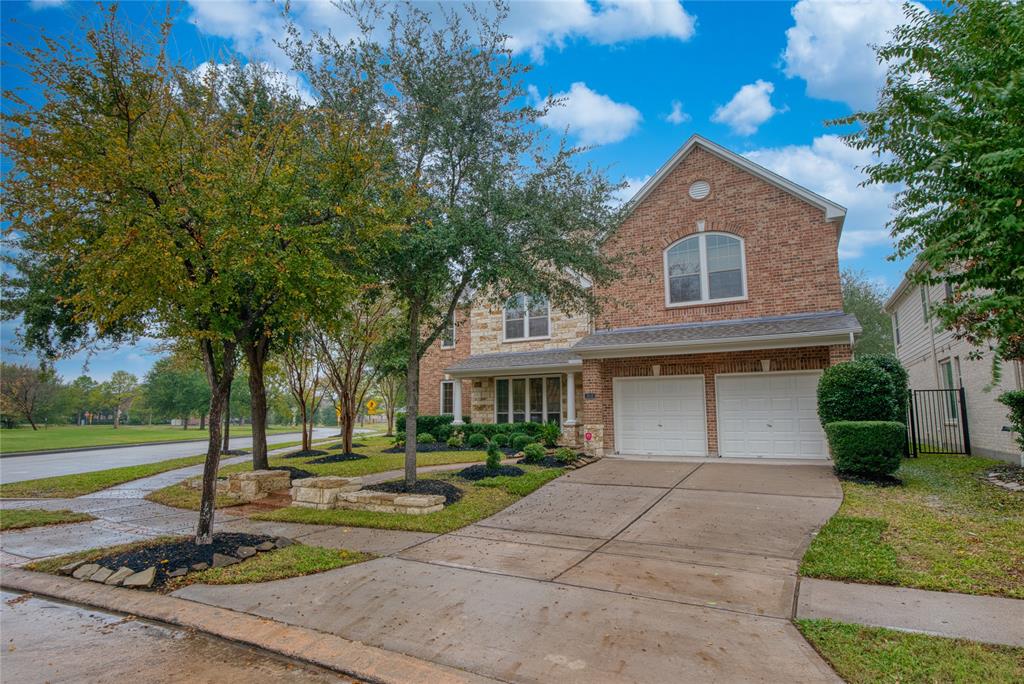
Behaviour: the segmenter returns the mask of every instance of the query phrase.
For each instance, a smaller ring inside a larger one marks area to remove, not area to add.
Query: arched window
[[[678,241],[665,250],[665,273],[666,305],[671,306],[736,300],[746,298],[746,287],[744,246],[742,238],[724,233],[699,233]]]
[[[509,298],[505,304],[504,313],[504,322],[505,340],[519,340],[535,338],[545,338],[550,335],[549,322],[549,304],[547,298],[543,295],[526,295],[520,293]]]

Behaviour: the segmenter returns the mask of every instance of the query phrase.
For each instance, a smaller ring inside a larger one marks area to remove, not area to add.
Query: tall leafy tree
[[[928,267],[908,275],[917,282],[945,281],[953,286],[956,296],[933,307],[942,322],[974,345],[994,347],[998,359],[1024,359],[1024,162],[1024,5],[1006,0],[950,1],[947,11],[931,11],[912,3],[904,4],[905,22],[893,31],[891,41],[877,49],[878,59],[890,65],[875,111],[860,112],[838,123],[860,123],[858,130],[845,138],[853,147],[875,151],[880,160],[866,168],[869,183],[900,183],[906,187],[895,197],[895,216],[889,224],[897,241],[896,256],[917,256]]]
[[[209,407],[210,391],[202,371],[197,368],[190,368],[170,356],[157,361],[146,376],[144,390],[146,401],[149,407],[163,416],[176,417],[182,419],[183,429],[187,429],[190,416],[205,412]]]
[[[894,348],[890,316],[882,309],[888,294],[887,290],[871,280],[863,271],[844,269],[841,274],[844,312],[856,315],[862,327],[862,333],[856,340],[853,351],[855,355],[870,354],[893,354]]]
[[[139,393],[138,378],[133,374],[123,370],[118,370],[113,372],[109,381],[103,383],[103,391],[109,399],[109,403],[114,411],[114,419],[113,426],[116,430],[120,425],[121,417],[129,409]]]
[[[0,366],[0,412],[21,418],[29,423],[33,431],[37,430],[40,417],[46,413],[58,390],[58,385],[51,371],[47,368],[35,368],[27,365],[3,363]]]
[[[599,171],[577,165],[577,150],[547,140],[537,122],[546,109],[533,105],[522,83],[526,67],[515,60],[502,27],[508,10],[500,1],[486,12],[475,7],[432,13],[415,4],[383,6],[373,2],[340,6],[360,25],[359,35],[348,42],[327,34],[306,41],[295,26],[285,48],[319,94],[325,108],[389,129],[397,155],[397,173],[416,194],[416,211],[406,214],[407,230],[395,241],[372,255],[379,279],[391,289],[402,312],[409,342],[406,369],[406,434],[416,435],[420,360],[467,294],[503,297],[520,290],[547,294],[555,306],[568,311],[592,309],[597,305],[586,282],[605,282],[615,275],[608,260],[597,249],[598,240],[616,221],[611,194],[617,188]],[[405,481],[411,487],[416,479],[416,444],[411,438],[406,444]]]
[[[120,24],[114,7],[104,24],[81,41],[44,40],[42,47],[23,51],[29,72],[43,95],[42,103],[27,102],[5,92],[3,151],[11,166],[3,181],[3,219],[9,222],[25,269],[50,273],[50,281],[64,284],[57,293],[16,287],[4,294],[21,301],[51,294],[73,310],[71,320],[103,335],[112,332],[160,337],[196,347],[211,391],[208,412],[210,427],[196,542],[210,543],[224,412],[240,349],[247,357],[302,312],[338,296],[350,279],[341,262],[362,234],[380,230],[383,213],[376,191],[375,171],[387,158],[365,154],[360,145],[366,129],[336,118],[326,121],[311,117],[288,87],[263,69],[232,64],[194,74],[170,62],[165,49],[169,27],[164,24],[157,44],[139,42]]]

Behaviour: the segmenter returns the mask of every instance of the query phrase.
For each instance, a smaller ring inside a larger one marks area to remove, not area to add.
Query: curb
[[[0,579],[0,588],[26,592],[123,614],[128,614],[196,631],[327,669],[368,682],[390,683],[425,682],[444,684],[482,684],[500,681],[472,673],[350,640],[334,635],[170,596],[108,586],[14,568],[5,568]]]

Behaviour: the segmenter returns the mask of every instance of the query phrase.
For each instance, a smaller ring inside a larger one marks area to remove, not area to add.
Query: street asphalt
[[[121,447],[113,446],[107,449],[72,451],[57,453],[19,456],[0,459],[0,482],[5,483],[127,466],[136,465],[201,454],[205,452],[205,441],[190,441],[186,442]],[[300,440],[299,432],[268,435],[268,445]],[[243,449],[251,446],[251,437],[231,438],[231,449]],[[323,439],[337,433],[337,428],[314,428],[313,439]]]

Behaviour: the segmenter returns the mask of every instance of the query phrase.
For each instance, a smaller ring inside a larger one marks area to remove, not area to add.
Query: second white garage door
[[[798,458],[828,458],[825,436],[816,412],[816,388],[821,373],[816,371],[800,373],[764,373],[748,375],[716,375],[719,449],[721,457]]]
[[[703,377],[620,378],[614,380],[614,424],[616,451],[623,454],[682,456],[705,456],[707,443]]]

